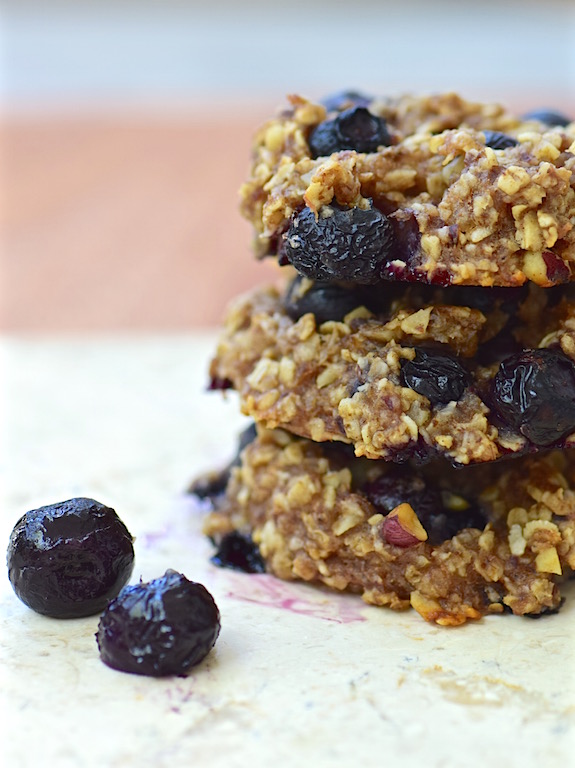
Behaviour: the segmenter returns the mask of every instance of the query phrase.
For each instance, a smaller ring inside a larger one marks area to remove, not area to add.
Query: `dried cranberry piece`
[[[69,500],[28,511],[15,525],[10,538],[7,557],[9,578],[16,593],[23,602],[38,613],[56,618],[76,618],[99,613],[128,581],[133,569],[134,555],[131,535],[114,510],[92,499],[86,498],[74,498]]]
[[[410,388],[429,399],[432,405],[441,405],[453,401],[458,401],[469,384],[469,375],[465,368],[455,358],[418,349],[413,360],[403,360],[401,366],[401,381],[402,385]]]
[[[501,132],[489,130],[484,130],[483,132],[485,136],[485,145],[495,150],[499,150],[517,146],[519,142],[514,138]]]
[[[391,142],[386,123],[384,119],[370,113],[365,107],[355,106],[342,112],[336,117],[319,124],[311,133],[309,139],[309,146],[313,158],[328,156],[335,152],[346,150],[354,150],[361,153],[375,152],[379,146],[388,146]]]
[[[234,531],[224,536],[219,543],[217,551],[211,558],[211,562],[220,567],[242,571],[248,573],[265,573],[265,564],[258,547],[253,541],[250,536]]]
[[[529,441],[539,446],[549,446],[575,430],[575,364],[563,353],[554,349],[537,349],[523,351],[504,360],[493,380],[491,398],[493,408],[506,424],[522,433]]]
[[[314,280],[327,282],[346,281],[362,284],[369,284],[379,281],[383,266],[388,260],[393,238],[393,230],[387,217],[377,209],[343,208],[337,205],[323,206],[318,217],[307,207],[294,215],[284,241],[284,254],[299,273]]]
[[[570,279],[571,274],[569,265],[565,263],[562,259],[551,251],[546,250],[541,254],[546,266],[546,272],[548,281],[553,284],[556,285],[568,282]]]
[[[183,575],[173,570],[167,570],[163,577],[148,582],[126,587],[120,593],[108,606],[100,620],[96,637],[102,661],[112,668],[131,673],[152,676],[183,675],[193,666],[202,661],[215,644],[220,631],[220,613],[212,596],[203,585],[189,580]]]

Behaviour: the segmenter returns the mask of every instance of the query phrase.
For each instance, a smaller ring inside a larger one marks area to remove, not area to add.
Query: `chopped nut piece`
[[[551,547],[542,551],[537,555],[535,560],[537,572],[550,573],[560,575],[562,574],[562,570],[557,551],[555,547]]]
[[[401,547],[410,547],[427,540],[428,535],[410,504],[406,503],[402,503],[388,514],[383,523],[383,533],[388,543]]]

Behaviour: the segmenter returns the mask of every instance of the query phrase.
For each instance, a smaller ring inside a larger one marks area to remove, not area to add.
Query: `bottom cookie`
[[[414,608],[425,620],[452,627],[487,614],[509,612],[537,617],[558,610],[561,604],[560,584],[573,573],[575,559],[575,460],[560,452],[456,470],[441,461],[422,466],[356,458],[348,447],[337,443],[317,444],[282,431],[259,429],[247,445],[225,475],[210,483],[197,482],[190,491],[212,498],[212,509],[205,520],[205,532],[222,549],[239,533],[254,541],[255,559],[280,578],[320,582],[331,588],[359,593],[367,603],[399,609]]]

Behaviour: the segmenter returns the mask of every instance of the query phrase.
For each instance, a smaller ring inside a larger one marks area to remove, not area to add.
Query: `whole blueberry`
[[[322,207],[317,216],[307,207],[293,216],[283,244],[283,254],[299,273],[314,280],[327,282],[346,281],[362,284],[378,282],[384,264],[388,262],[393,241],[393,229],[387,217],[377,209],[343,208],[336,205]]]
[[[492,383],[491,400],[493,408],[507,425],[523,434],[529,441],[539,446],[549,446],[575,430],[575,364],[559,350],[545,348],[523,351],[505,359],[500,365]]]
[[[401,381],[402,385],[410,388],[429,399],[432,405],[440,405],[459,400],[469,383],[469,374],[459,361],[451,357],[419,349],[416,352],[414,360],[403,360],[401,366]]]
[[[372,114],[365,107],[355,106],[343,111],[334,118],[319,124],[311,133],[308,141],[311,152],[313,158],[330,155],[343,150],[354,150],[361,153],[375,152],[379,146],[388,146],[391,140],[387,129],[387,125],[384,119]]]
[[[29,511],[17,522],[10,537],[7,556],[9,578],[16,593],[23,602],[38,613],[56,618],[76,618],[99,613],[129,580],[133,568],[134,554],[131,535],[114,510],[90,498],[75,498]]]
[[[550,126],[566,126],[572,122],[572,119],[557,111],[548,109],[538,109],[529,112],[522,117],[526,120],[536,120]]]
[[[163,577],[147,582],[125,587],[108,606],[100,620],[96,637],[102,661],[112,668],[131,673],[152,676],[183,675],[193,666],[202,661],[215,644],[220,631],[220,613],[212,596],[203,585],[189,580],[183,575],[173,570],[167,570]]]
[[[495,150],[505,149],[510,147],[517,146],[519,142],[514,138],[506,134],[500,132],[489,130],[484,130],[483,132],[485,136],[485,145]]]
[[[219,543],[216,553],[211,557],[211,562],[220,567],[241,571],[248,573],[265,573],[265,564],[258,547],[253,541],[250,536],[237,531],[233,531],[223,537]]]

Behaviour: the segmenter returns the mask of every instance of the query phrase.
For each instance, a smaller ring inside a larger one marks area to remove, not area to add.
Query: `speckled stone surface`
[[[148,679],[115,672],[100,662],[94,637],[99,617],[62,622],[35,615],[17,600],[5,575],[0,581],[0,679],[4,764],[16,768],[42,764],[63,768],[100,766],[145,767],[223,766],[366,765],[400,765],[404,768],[501,765],[524,768],[569,764],[575,747],[575,589],[566,589],[567,601],[560,614],[536,621],[507,616],[490,618],[452,630],[425,624],[413,613],[400,614],[364,605],[357,597],[334,594],[309,586],[217,569],[209,564],[210,546],[200,534],[202,509],[183,493],[193,476],[223,463],[233,454],[235,437],[245,424],[233,395],[226,401],[204,391],[215,335],[90,339],[7,338],[2,342],[2,433],[0,531],[5,542],[14,523],[29,508],[83,494],[114,506],[135,537],[136,565],[132,580],[154,578],[172,567],[207,585],[222,612],[222,631],[214,652],[186,678]]]

